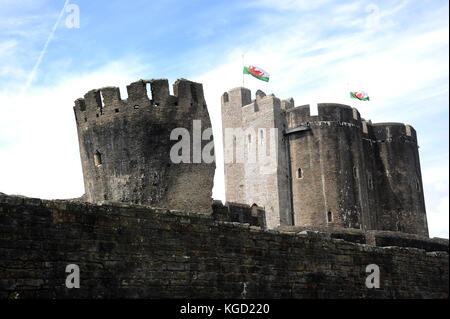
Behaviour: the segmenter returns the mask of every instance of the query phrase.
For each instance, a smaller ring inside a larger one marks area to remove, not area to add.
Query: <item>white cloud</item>
[[[198,75],[195,80],[204,83],[216,144],[217,169],[213,196],[224,200],[223,166],[220,95],[232,88],[242,86],[242,70],[241,54],[245,53],[245,63],[260,66],[271,74],[271,82],[265,83],[246,76],[245,85],[254,94],[258,88],[268,93],[274,93],[282,99],[293,96],[297,105],[321,102],[335,102],[351,104],[359,109],[363,117],[370,118],[376,122],[387,122],[397,118],[408,124],[412,124],[433,113],[448,113],[447,105],[437,104],[419,108],[415,106],[417,100],[448,96],[448,20],[434,21],[432,16],[405,29],[391,31],[397,25],[398,15],[407,5],[406,1],[395,6],[377,11],[382,24],[377,28],[367,28],[366,21],[355,19],[358,14],[357,10],[337,20],[321,21],[322,17],[313,17],[306,22],[302,19],[289,21],[289,28],[276,28],[277,23],[283,23],[266,15],[261,21],[271,25],[251,42],[251,46],[235,47],[216,67]],[[448,175],[448,148],[439,156],[440,150],[434,149],[435,154],[421,154],[422,161],[429,156],[437,156],[438,173],[431,171],[429,166],[423,165],[423,175],[430,236],[448,237],[448,179],[436,179],[444,174]],[[335,26],[348,23],[360,32],[346,32],[323,39],[320,30],[313,29],[318,25]],[[348,97],[349,89],[362,89],[368,92],[373,101],[364,104],[351,101]],[[435,140],[436,130],[418,131],[419,141]],[[275,4],[280,10],[291,9],[294,2],[287,1]],[[354,3],[355,8],[361,7],[361,3]]]
[[[307,11],[316,9],[332,1],[330,0],[317,0],[313,1],[305,0],[279,0],[275,1],[267,0],[257,0],[259,1],[249,2],[249,6],[261,7],[265,7],[278,10],[290,10]]]
[[[122,97],[127,98],[125,86],[130,83],[142,77],[143,65],[139,64],[139,59],[135,58],[123,61],[113,62],[89,73],[73,75],[50,87],[32,87],[26,95],[21,96],[14,92],[10,93],[6,91],[0,92],[0,192],[44,198],[68,198],[82,196],[84,190],[75,121],[72,107],[75,99],[81,97],[89,90],[106,86],[120,86]],[[136,64],[129,63],[136,60]]]

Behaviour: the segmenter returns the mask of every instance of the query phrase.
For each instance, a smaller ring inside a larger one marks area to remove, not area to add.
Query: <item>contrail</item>
[[[59,24],[62,17],[64,13],[65,8],[70,0],[66,0],[64,5],[52,30],[43,48],[37,61],[28,77],[26,84],[22,92],[22,95],[25,94],[31,85],[33,81],[38,68],[47,50],[47,48],[49,44],[53,37],[57,27]]]

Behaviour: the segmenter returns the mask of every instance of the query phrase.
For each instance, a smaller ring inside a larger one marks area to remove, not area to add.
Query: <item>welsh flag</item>
[[[249,74],[260,80],[267,82],[269,81],[269,73],[268,73],[260,68],[253,66],[247,66],[249,67],[244,67],[243,72],[245,74]]]
[[[350,93],[350,97],[353,98],[358,99],[362,101],[369,101],[369,97],[367,93],[363,91],[351,91]]]

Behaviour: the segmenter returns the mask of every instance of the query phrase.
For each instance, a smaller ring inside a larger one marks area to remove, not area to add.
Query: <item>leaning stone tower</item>
[[[170,95],[168,81],[164,79],[140,80],[127,86],[128,98],[122,101],[118,87],[106,87],[90,91],[82,98],[76,100],[74,108],[77,126],[85,189],[86,200],[93,203],[101,203],[105,201],[116,201],[203,213],[211,212],[211,198],[215,166],[215,162],[198,161],[198,149],[202,150],[206,144],[212,143],[212,135],[202,139],[202,131],[212,127],[204,97],[202,84],[182,79],[176,81],[173,87],[174,95]],[[175,128],[182,129],[190,140],[189,149],[189,162],[174,163],[171,159],[170,154],[173,145],[179,141],[171,139],[171,134]]]

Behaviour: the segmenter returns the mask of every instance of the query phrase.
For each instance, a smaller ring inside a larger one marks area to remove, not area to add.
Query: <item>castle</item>
[[[309,105],[294,107],[293,98],[283,100],[258,90],[252,101],[250,90],[241,87],[233,89],[222,95],[222,119],[225,157],[231,153],[232,162],[225,160],[225,186],[227,202],[255,205],[265,211],[265,226],[271,229],[281,226],[295,226],[397,231],[428,237],[428,232],[416,133],[411,126],[398,123],[384,123],[374,124],[361,118],[357,109],[344,105],[328,103],[318,105],[318,115],[311,116]],[[85,200],[92,203],[122,202],[204,213],[211,213],[211,197],[215,163],[206,163],[195,156],[195,150],[189,153],[189,162],[173,163],[170,152],[180,136],[172,136],[173,131],[180,128],[190,135],[199,137],[203,133],[192,125],[198,120],[202,128],[210,128],[211,124],[204,96],[202,84],[182,79],[175,82],[171,96],[167,79],[153,79],[134,82],[127,86],[128,98],[123,100],[117,87],[106,87],[87,92],[84,97],[76,100],[74,109],[77,125],[85,188]],[[249,160],[252,151],[262,147],[264,153],[272,153],[274,161],[273,169],[269,169],[259,154],[255,161]],[[212,136],[202,137],[192,148],[202,149]],[[242,151],[243,160],[238,160],[239,147]],[[234,128],[233,135],[225,133]]]
[[[232,155],[244,155],[244,161],[225,162],[227,204],[211,200],[211,193],[215,167],[210,122],[201,84],[182,79],[175,82],[171,96],[166,79],[136,81],[127,86],[128,98],[122,99],[117,87],[107,87],[90,91],[76,102],[74,107],[86,193],[81,198],[66,200],[47,200],[0,194],[0,298],[246,298],[448,298],[448,239],[428,238],[416,137],[413,128],[399,124],[372,124],[361,119],[357,110],[344,105],[319,104],[318,116],[310,116],[309,106],[294,107],[293,99],[281,100],[258,90],[255,101],[247,88],[233,89],[222,96],[224,133],[233,127],[244,134],[229,137]],[[78,266],[79,287],[68,286],[68,266]],[[379,268],[379,286],[368,285],[368,266]],[[258,154],[258,161],[247,161],[256,143],[275,157]],[[192,136],[192,153],[176,146]],[[174,161],[180,151],[184,160]],[[209,161],[204,160],[204,153],[209,153]]]
[[[231,162],[225,161],[225,188],[227,201],[258,205],[265,209],[268,228],[289,225],[312,227],[338,227],[368,230],[389,230],[428,236],[428,232],[416,133],[411,126],[398,123],[372,123],[361,118],[358,110],[346,105],[328,103],[318,104],[318,115],[311,116],[309,105],[294,107],[293,98],[283,100],[258,90],[254,100],[249,89],[239,87],[222,94],[222,123],[224,135],[224,154],[238,152],[240,145],[244,152],[245,160],[240,162],[233,156]],[[252,145],[264,148],[263,152],[275,150],[276,168],[268,173],[259,167],[266,164],[259,161],[248,161]],[[269,147],[269,129],[273,129],[275,146]],[[233,136],[225,133],[231,128],[238,129]],[[240,132],[245,138],[236,139]]]

